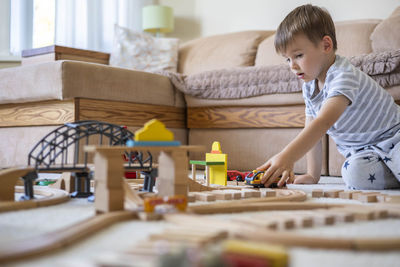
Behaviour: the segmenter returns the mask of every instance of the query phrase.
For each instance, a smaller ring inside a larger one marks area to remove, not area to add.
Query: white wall
[[[170,6],[174,9],[175,19],[175,29],[173,33],[168,34],[169,37],[176,37],[184,41],[199,37],[231,32],[246,30],[275,30],[281,21],[291,10],[300,5],[309,3],[327,8],[330,13],[334,21],[338,21],[369,18],[374,18],[383,19],[389,16],[396,7],[400,5],[400,0],[311,0],[307,1],[297,0],[158,0],[158,4]]]

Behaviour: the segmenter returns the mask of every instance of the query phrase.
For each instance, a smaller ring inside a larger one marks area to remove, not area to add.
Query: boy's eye
[[[304,55],[303,54],[300,54],[296,55],[296,58],[300,58]]]

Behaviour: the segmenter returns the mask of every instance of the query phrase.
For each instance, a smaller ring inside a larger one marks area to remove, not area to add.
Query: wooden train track
[[[165,220],[172,222],[185,233],[189,224],[192,229],[197,228],[207,235],[203,238],[200,232],[179,235],[171,236],[172,231],[168,231],[164,234],[155,235],[151,236],[151,240],[170,239],[181,242],[185,242],[185,238],[190,239],[191,243],[198,239],[201,244],[206,244],[210,233],[219,233],[227,231],[229,235],[237,238],[258,241],[269,242],[286,246],[300,246],[312,248],[351,250],[366,250],[375,251],[400,250],[400,237],[392,238],[337,238],[308,236],[293,232],[289,232],[284,228],[274,228],[273,226],[279,224],[279,220],[270,220],[268,226],[263,228],[253,226],[261,224],[263,220],[254,219],[252,215],[253,227],[249,227],[249,220],[235,220],[223,221],[203,215],[257,211],[307,211],[310,218],[319,217],[320,213],[334,214],[352,211],[353,216],[363,219],[385,217],[400,217],[400,206],[396,204],[375,204],[368,207],[364,205],[345,204],[303,203],[307,196],[302,190],[276,189],[276,197],[250,198],[228,201],[216,201],[212,203],[191,204],[185,214],[172,214],[164,216]],[[71,245],[75,242],[91,235],[115,223],[126,220],[139,219],[138,212],[125,210],[98,215],[87,220],[54,232],[41,235],[31,239],[19,241],[0,248],[0,264],[42,255],[46,252],[50,252]],[[55,193],[54,189],[46,190],[35,187],[35,192],[49,197]],[[133,199],[131,194],[130,201],[140,204],[139,199]],[[130,186],[126,185],[124,189],[131,190]],[[40,206],[37,201],[32,205]],[[218,234],[218,237],[227,236]],[[26,201],[20,203],[30,203]],[[297,217],[293,215],[291,219]],[[55,204],[55,200],[51,203]]]
[[[65,202],[69,201],[70,199],[69,195],[66,191],[53,188],[49,187],[38,186],[34,186],[34,192],[35,196],[40,196],[40,198],[30,199],[32,200],[18,201],[0,201],[0,212],[12,211],[25,209],[29,209],[48,206],[55,205]],[[15,193],[24,193],[24,187],[22,186],[15,186]]]

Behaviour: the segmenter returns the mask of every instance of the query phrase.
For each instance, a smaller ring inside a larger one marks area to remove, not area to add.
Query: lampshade
[[[148,32],[155,33],[165,33],[170,32],[174,29],[173,10],[171,7],[165,6],[154,5],[144,6],[143,9],[142,16],[143,30]]]

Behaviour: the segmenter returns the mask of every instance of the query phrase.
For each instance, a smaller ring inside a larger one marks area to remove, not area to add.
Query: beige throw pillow
[[[263,41],[262,41],[258,47],[257,53],[255,61],[255,66],[268,65],[273,65],[286,64],[284,57],[276,53],[275,46],[274,47],[275,34],[273,34],[273,35],[267,38]]]
[[[240,32],[230,33],[205,37],[189,41],[180,47],[179,56],[179,64],[178,69],[179,73],[188,74],[192,74],[210,70],[232,67],[247,66],[253,66],[259,43],[273,33],[269,31],[244,31]]]
[[[138,70],[153,72],[160,71],[166,71],[177,72],[177,64],[179,40],[174,38],[157,38],[147,33],[137,32],[131,30],[117,25],[114,26],[114,40],[113,47],[110,58],[110,65]]]
[[[386,19],[381,22],[375,29],[371,34],[372,48],[374,52],[382,52],[384,51],[400,49],[400,7],[397,7],[393,13]]]

